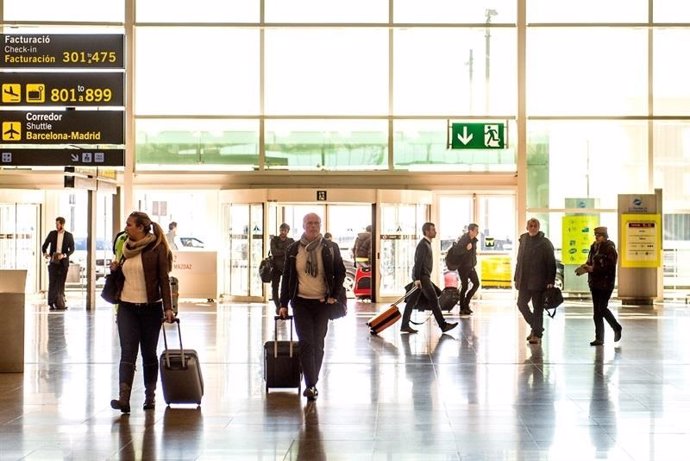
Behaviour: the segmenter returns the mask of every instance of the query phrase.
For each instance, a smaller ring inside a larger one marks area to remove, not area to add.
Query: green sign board
[[[506,132],[504,123],[452,123],[451,128],[451,149],[506,149]]]

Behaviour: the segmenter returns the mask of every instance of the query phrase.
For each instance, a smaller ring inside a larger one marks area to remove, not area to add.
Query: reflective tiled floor
[[[545,318],[547,331],[542,346],[529,346],[525,340],[527,331],[509,295],[486,295],[473,305],[475,315],[459,319],[460,327],[442,336],[431,318],[415,336],[399,334],[399,323],[378,337],[370,336],[365,322],[380,305],[353,303],[348,317],[331,323],[318,401],[309,404],[293,390],[264,392],[262,346],[273,335],[272,309],[264,304],[182,304],[181,313],[184,347],[198,349],[205,381],[205,396],[201,407],[165,408],[159,387],[159,404],[154,412],[144,412],[142,374],[137,372],[131,416],[121,416],[108,406],[116,392],[118,344],[111,308],[104,306],[89,314],[74,301],[67,312],[50,312],[38,299],[26,303],[26,365],[24,374],[0,373],[0,460],[51,460],[55,459],[276,460],[685,460],[690,459],[690,306],[668,303],[650,309],[614,306],[625,330],[619,347],[613,346],[609,329],[605,347],[589,347],[593,334],[589,301],[568,301],[553,320]]]

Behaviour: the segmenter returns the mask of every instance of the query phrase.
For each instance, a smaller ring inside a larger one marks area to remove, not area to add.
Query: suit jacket
[[[426,238],[422,238],[416,248],[414,259],[414,264],[411,275],[413,280],[419,280],[423,277],[430,278],[433,267],[433,256],[431,244]]]
[[[75,246],[73,236],[70,232],[64,231],[62,244],[62,248],[57,248],[58,233],[56,229],[49,232],[42,246],[42,252],[46,253],[52,257],[54,253],[62,253],[66,255],[66,257],[58,261],[65,267],[69,267],[69,256],[75,251]]]

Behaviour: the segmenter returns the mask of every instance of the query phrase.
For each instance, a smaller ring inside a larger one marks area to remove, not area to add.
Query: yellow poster
[[[572,216],[564,216],[562,219],[562,253],[561,260],[564,265],[580,265],[586,262],[588,255],[589,249],[594,240],[593,229],[599,225],[599,217],[596,215],[574,215]]]
[[[619,255],[622,267],[639,268],[658,268],[661,264],[661,218],[659,214],[621,214],[621,240],[619,250]]]

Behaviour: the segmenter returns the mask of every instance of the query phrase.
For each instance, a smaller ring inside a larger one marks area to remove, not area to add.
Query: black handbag
[[[268,257],[262,260],[259,266],[259,274],[261,279],[263,283],[270,283],[272,280],[274,267],[273,260],[272,256],[269,255]]]
[[[122,258],[117,268],[106,275],[103,289],[101,295],[102,298],[109,303],[116,304],[120,302],[120,298],[123,287],[124,286],[125,278],[121,268],[124,258]]]
[[[348,308],[347,303],[346,291],[343,286],[337,298],[335,303],[329,305],[329,319],[334,320],[344,317],[347,313]]]
[[[559,288],[554,286],[545,290],[544,295],[544,300],[543,305],[548,315],[552,318],[555,316],[557,307],[561,305],[564,301],[561,290]]]

